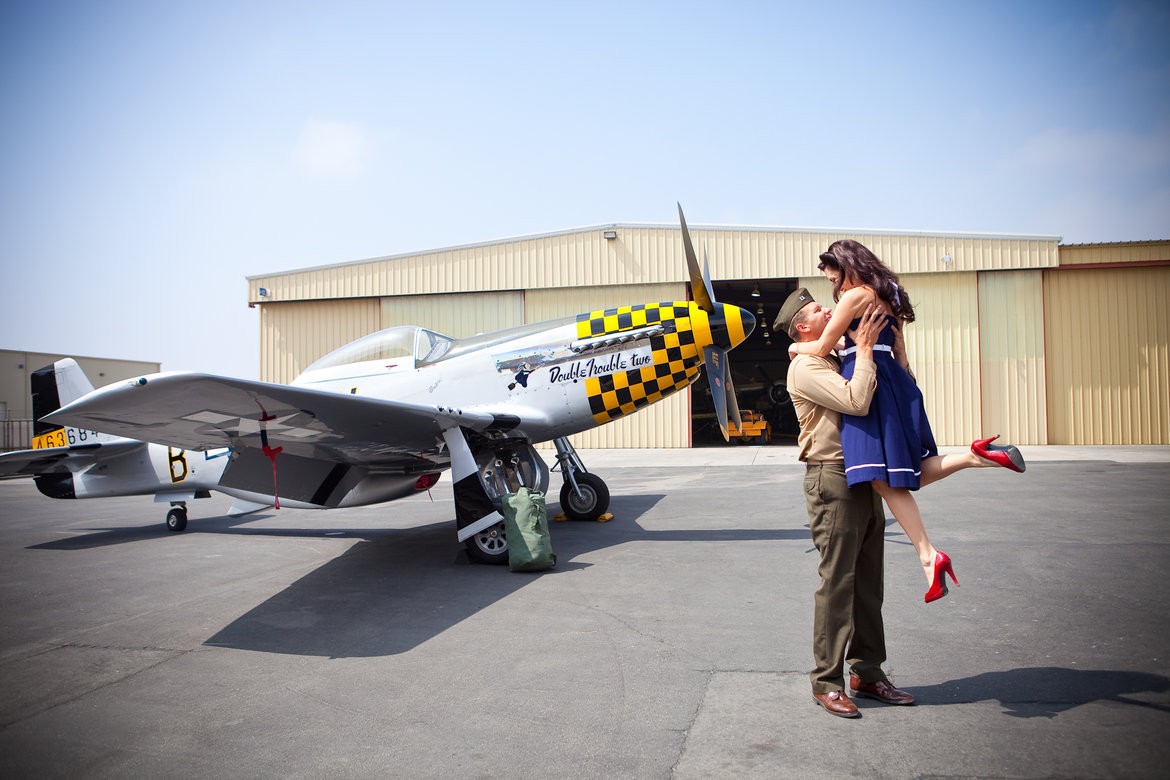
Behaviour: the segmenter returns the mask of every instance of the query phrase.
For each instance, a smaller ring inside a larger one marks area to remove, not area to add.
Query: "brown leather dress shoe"
[[[852,718],[861,716],[858,709],[843,691],[833,691],[825,694],[813,694],[814,700],[830,713],[839,717]]]
[[[914,705],[915,699],[912,694],[898,689],[887,679],[872,683],[863,682],[856,675],[850,674],[849,681],[850,688],[854,691],[855,695],[875,699],[887,704],[898,705]]]

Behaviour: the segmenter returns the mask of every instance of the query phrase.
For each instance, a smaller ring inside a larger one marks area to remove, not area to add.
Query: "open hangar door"
[[[773,334],[771,326],[785,300],[797,287],[797,279],[768,279],[762,280],[711,281],[716,301],[735,305],[752,313],[756,319],[756,327],[752,334],[728,354],[731,373],[744,426],[731,437],[730,444],[795,445],[798,429],[796,415],[785,389],[785,383],[789,361],[787,349],[790,342],[786,334]],[[691,388],[691,405],[692,447],[729,446],[719,430],[706,371]]]

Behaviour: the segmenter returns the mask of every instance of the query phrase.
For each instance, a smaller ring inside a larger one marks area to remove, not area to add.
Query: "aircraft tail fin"
[[[34,371],[30,377],[35,437],[61,426],[41,422],[41,418],[93,391],[94,387],[77,362],[71,358],[63,358],[50,365]]]

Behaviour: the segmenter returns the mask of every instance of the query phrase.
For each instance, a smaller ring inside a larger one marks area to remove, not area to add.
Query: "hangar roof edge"
[[[676,223],[606,223],[601,224],[487,240],[483,241],[393,254],[250,275],[244,277],[249,281],[291,274],[308,272],[471,249],[523,241],[537,240],[575,234],[626,228],[637,229],[680,229]],[[688,223],[690,230],[727,230],[784,233],[821,233],[855,235],[953,238],[960,239],[1041,241],[1060,243],[1062,236],[1039,234],[1009,234],[941,231],[846,228],[698,224]]]
[[[1060,245],[1065,248],[1084,247],[1132,246],[1136,246],[1167,243],[1168,239],[1149,239],[1145,240],[1122,241],[1104,242],[1089,242],[1062,244]]]

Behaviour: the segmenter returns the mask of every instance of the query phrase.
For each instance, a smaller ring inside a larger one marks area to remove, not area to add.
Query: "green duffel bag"
[[[552,549],[547,517],[545,494],[522,486],[516,493],[507,494],[503,501],[503,512],[508,550],[510,571],[541,571],[555,566],[556,556]]]

